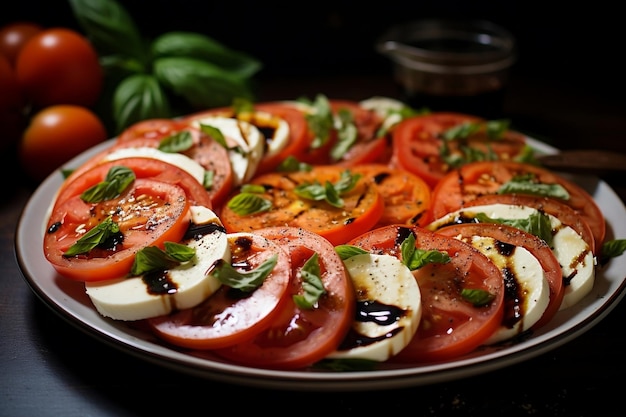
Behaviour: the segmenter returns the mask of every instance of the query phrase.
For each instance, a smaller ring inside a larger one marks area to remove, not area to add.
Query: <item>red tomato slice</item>
[[[416,249],[445,251],[450,255],[451,261],[445,264],[435,263],[428,264],[412,272],[418,281],[422,297],[422,318],[416,334],[407,347],[390,361],[413,362],[432,362],[449,360],[471,352],[483,343],[499,326],[502,321],[504,308],[504,286],[501,271],[487,257],[474,247],[457,239],[416,227],[411,228],[397,225],[392,225],[369,231],[348,243],[374,253],[385,253],[401,258],[400,244],[412,233],[416,239]],[[487,306],[476,307],[461,296],[461,289],[475,289],[487,291],[495,297]]]
[[[536,236],[511,226],[489,223],[466,223],[464,224],[452,225],[436,230],[436,232],[447,236],[465,239],[475,236],[482,236],[491,237],[502,242],[525,248],[539,261],[550,288],[550,301],[542,317],[532,328],[537,329],[551,320],[560,308],[565,288],[563,280],[561,267],[551,248],[541,239]],[[505,293],[505,312],[503,324],[513,324],[515,320],[524,319],[516,316],[514,308],[519,306],[520,299]]]
[[[455,211],[480,196],[488,194],[496,194],[499,187],[513,178],[530,174],[534,175],[538,182],[544,184],[559,184],[565,188],[571,197],[567,200],[558,200],[574,209],[580,218],[586,222],[591,229],[595,242],[591,247],[599,248],[604,240],[606,233],[606,223],[602,212],[590,194],[586,192],[583,188],[559,175],[539,166],[509,161],[487,161],[471,163],[463,166],[459,169],[448,173],[433,190],[432,216],[436,219],[450,212]]]
[[[189,149],[179,152],[201,165],[204,169],[212,174],[212,181],[206,190],[212,202],[216,206],[224,202],[231,190],[233,179],[233,174],[227,150],[220,144],[196,128],[179,123],[167,123],[167,119],[157,119],[141,122],[129,131],[128,129],[111,147],[95,155],[70,174],[65,182],[67,184],[88,170],[106,161],[108,156],[125,148],[158,148],[162,141],[172,135],[187,131],[192,135],[193,144]],[[150,128],[157,129],[151,132]]]
[[[212,203],[208,193],[201,184],[196,181],[196,179],[187,172],[173,165],[156,159],[148,158],[125,158],[121,159],[102,163],[82,173],[78,176],[70,176],[66,181],[57,195],[55,205],[59,205],[68,199],[77,196],[90,187],[103,181],[111,167],[116,166],[124,166],[134,171],[136,178],[151,178],[160,181],[180,186],[185,192],[191,205],[201,205],[212,209]]]
[[[278,255],[276,266],[259,287],[249,294],[223,285],[203,303],[193,308],[179,311],[172,314],[147,320],[152,331],[159,337],[175,345],[195,349],[216,349],[234,345],[250,339],[271,325],[275,320],[288,299],[286,295],[289,287],[291,275],[291,262],[288,253],[275,242],[256,234],[232,234],[228,237],[231,250],[233,267],[243,273],[256,268],[274,255]]]
[[[444,147],[444,141],[440,135],[447,130],[465,123],[476,123],[486,121],[478,117],[464,114],[443,112],[411,117],[400,122],[393,128],[393,152],[392,159],[395,164],[423,178],[429,185],[434,186],[447,173],[454,168],[442,158],[441,152]],[[465,146],[500,159],[509,160],[522,153],[526,145],[525,138],[522,134],[508,130],[503,137],[491,141],[487,136],[484,128],[477,133],[471,135],[466,141]],[[453,153],[460,153],[461,145],[458,139],[445,141],[445,146]]]
[[[328,241],[318,235],[300,228],[277,227],[256,231],[261,235],[275,241],[289,252],[291,258],[292,278],[287,307],[283,308],[281,314],[268,329],[261,332],[253,340],[215,351],[219,355],[243,365],[278,369],[295,369],[307,367],[319,361],[335,350],[344,338],[352,324],[356,306],[356,300],[353,286],[341,259]],[[306,261],[316,252],[319,256],[320,273],[325,292],[312,309],[299,308],[290,296],[302,293],[303,282],[301,270]]]
[[[488,194],[480,196],[471,201],[465,203],[464,207],[495,204],[507,204],[531,207],[558,218],[563,224],[568,226],[575,230],[589,245],[595,254],[595,241],[591,227],[573,208],[562,202],[553,198],[518,194]]]
[[[118,135],[117,140],[119,142],[123,142],[136,139],[151,139],[160,140],[174,132],[178,131],[181,127],[180,123],[172,119],[161,118],[163,119],[149,119],[138,122],[126,128]]]
[[[72,279],[82,281],[96,281],[123,277],[130,271],[136,252],[143,247],[153,245],[161,246],[166,241],[180,242],[190,223],[189,202],[183,189],[176,185],[150,179],[137,179],[119,198],[98,203],[86,203],[77,195],[67,198],[54,208],[47,223],[43,244],[45,256],[59,274]],[[104,221],[108,216],[112,216],[112,220],[119,225],[121,235],[113,239],[106,248],[97,247],[83,254],[65,258],[64,253],[86,233]]]
[[[424,226],[430,222],[431,189],[425,181],[410,172],[401,169],[393,168],[387,165],[372,163],[373,164],[357,165],[351,168],[353,172],[362,174],[364,178],[373,182],[376,186],[384,201],[384,212],[377,226],[397,224]]]
[[[268,173],[254,178],[250,183],[263,186],[265,192],[256,194],[259,197],[271,202],[271,208],[266,211],[252,214],[239,214],[227,205],[221,206],[220,217],[226,229],[230,232],[253,232],[261,228],[276,226],[288,226],[304,228],[322,236],[335,245],[343,243],[376,225],[383,213],[384,205],[380,194],[373,183],[361,177],[354,188],[340,196],[344,202],[343,207],[336,207],[325,201],[308,200],[299,196],[293,191],[297,185],[318,182],[323,185],[327,181],[334,184],[339,180],[345,168],[337,166],[318,166],[309,171],[303,171],[287,173]]]

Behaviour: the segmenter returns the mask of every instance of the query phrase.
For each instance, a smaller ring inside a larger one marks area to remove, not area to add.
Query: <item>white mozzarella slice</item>
[[[230,261],[230,248],[226,234],[216,214],[207,208],[195,205],[192,209],[192,217],[194,225],[205,226],[217,225],[211,232],[184,242],[196,251],[194,259],[162,273],[158,277],[142,276],[123,277],[118,279],[86,283],[86,292],[100,314],[116,320],[133,321],[169,314],[175,309],[191,308],[199,304],[216,291],[221,285],[220,281],[208,273],[218,259]],[[151,291],[150,284],[152,279],[162,279],[169,283],[169,291]]]
[[[271,129],[273,133],[271,137],[265,137],[265,145],[264,156],[269,157],[276,155],[286,147],[289,143],[290,127],[286,120],[266,112],[261,111],[257,111],[252,113],[245,113],[237,117],[241,120],[251,123],[260,129],[267,128]]]
[[[375,112],[383,119],[382,128],[387,130],[402,120],[402,115],[400,114],[400,110],[407,107],[405,104],[398,100],[392,98],[377,96],[376,96],[360,101],[359,104],[364,108]]]
[[[137,157],[141,157],[157,159],[180,168],[192,175],[200,184],[204,184],[205,169],[197,162],[185,155],[178,153],[163,152],[157,148],[151,147],[129,147],[114,150],[106,155],[102,162],[113,161],[126,158]]]
[[[546,214],[550,219],[553,237],[551,248],[561,266],[565,287],[564,299],[559,308],[563,309],[572,306],[578,302],[592,290],[595,280],[595,273],[596,259],[588,243],[572,228],[560,222],[558,218],[550,214]],[[491,204],[489,205],[475,206],[464,208],[448,214],[434,221],[427,227],[431,230],[435,230],[446,225],[454,223],[473,221],[480,222],[476,217],[480,212],[491,218],[514,219],[524,219],[537,212],[535,208],[525,206],[504,204]]]
[[[235,143],[229,143],[230,148],[228,152],[233,170],[234,178],[234,185],[240,185],[249,181],[255,174],[260,161],[264,154],[264,137],[258,128],[251,123],[234,118],[213,116],[195,120],[193,123],[197,126],[204,125],[208,125],[218,129],[227,140]]]
[[[488,257],[503,273],[507,290],[505,297],[506,302],[505,308],[510,311],[505,311],[503,325],[484,343],[491,344],[510,339],[529,329],[541,318],[549,303],[550,297],[550,287],[540,263],[528,250],[520,246],[514,246],[510,255],[506,254],[499,250],[496,239],[490,237],[474,236],[470,243]]]
[[[327,358],[354,358],[384,361],[396,354],[406,346],[416,333],[422,315],[421,295],[417,282],[409,269],[397,258],[390,255],[361,254],[346,259],[344,262],[354,284],[357,297],[357,314],[350,333],[346,340],[351,342],[349,346],[341,346]]]

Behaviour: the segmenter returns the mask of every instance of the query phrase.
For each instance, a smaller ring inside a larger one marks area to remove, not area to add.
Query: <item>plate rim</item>
[[[591,294],[585,297],[584,306],[593,307],[591,314],[580,313],[581,306],[570,307],[577,314],[582,314],[582,319],[559,330],[560,324],[551,330],[541,328],[531,339],[531,343],[521,343],[482,355],[477,351],[466,357],[439,364],[401,366],[397,368],[371,371],[334,372],[288,371],[246,367],[219,360],[197,357],[168,347],[153,337],[152,341],[136,337],[130,329],[119,330],[127,324],[102,317],[90,306],[95,314],[90,318],[80,317],[73,303],[81,303],[75,300],[69,301],[69,306],[59,303],[56,298],[61,296],[62,289],[57,285],[59,294],[51,294],[42,278],[33,273],[33,262],[43,261],[52,275],[56,275],[41,253],[32,254],[27,248],[28,230],[33,227],[27,220],[35,213],[42,215],[44,222],[50,209],[41,205],[42,200],[51,201],[62,180],[60,172],[55,171],[42,182],[29,198],[18,220],[14,237],[14,251],[20,272],[30,288],[43,303],[71,325],[102,342],[145,361],[187,374],[234,384],[254,387],[293,390],[346,391],[391,389],[433,384],[478,375],[528,360],[554,349],[576,338],[596,325],[619,303],[626,293],[626,275],[611,280],[613,290],[608,294],[597,294],[595,300],[589,301]],[[62,169],[76,167],[89,157],[108,147],[116,139],[110,139],[80,154],[64,165]],[[611,187],[598,178],[594,183],[607,199],[619,202],[620,215],[626,214],[624,204]],[[558,149],[527,136],[528,144],[539,153],[555,153]],[[604,278],[606,270],[598,271],[597,276]],[[44,224],[40,224],[40,232],[43,239]],[[621,263],[626,270],[626,259],[622,259]],[[613,259],[608,269],[615,269]],[[81,285],[66,282],[68,287]],[[31,261],[28,256],[36,256]]]

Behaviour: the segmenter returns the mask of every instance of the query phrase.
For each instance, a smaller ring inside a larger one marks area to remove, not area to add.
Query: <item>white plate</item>
[[[382,370],[359,372],[301,371],[278,371],[252,368],[230,364],[207,353],[191,353],[169,347],[147,333],[120,322],[106,319],[96,312],[84,290],[84,285],[58,276],[44,257],[41,244],[50,205],[62,180],[61,173],[54,173],[44,181],[34,193],[25,208],[18,224],[15,243],[18,262],[27,282],[35,293],[53,310],[85,332],[124,351],[148,361],[186,373],[226,382],[258,387],[294,390],[342,391],[398,388],[436,383],[483,373],[514,364],[537,356],[564,344],[588,330],[606,316],[624,295],[626,263],[626,255],[613,259],[605,269],[598,272],[593,291],[578,304],[568,309],[558,312],[554,319],[528,339],[499,349],[491,348],[477,351],[470,355],[441,364],[402,367],[386,365]],[[603,181],[590,177],[573,178],[592,194],[605,215],[608,225],[607,238],[626,238],[626,208],[614,191]],[[76,167],[92,155],[110,145],[106,142],[77,157],[67,164],[68,168]],[[555,149],[529,138],[529,142],[539,153],[554,153]]]

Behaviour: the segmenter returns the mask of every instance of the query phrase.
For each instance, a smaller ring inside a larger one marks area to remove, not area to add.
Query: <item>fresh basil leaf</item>
[[[420,249],[416,247],[416,240],[414,234],[411,233],[401,244],[402,263],[408,267],[412,271],[431,263],[439,263],[444,264],[450,262],[450,257],[448,253],[441,251]]]
[[[165,92],[162,88],[157,80],[153,76],[142,74],[136,74],[126,78],[119,84],[114,93],[113,100],[113,113],[117,128],[120,132],[127,127],[142,120],[153,118],[167,118],[171,116],[169,102]]]
[[[532,214],[527,218],[514,219],[498,218],[492,218],[483,213],[477,213],[476,218],[479,222],[486,223],[490,223],[503,224],[515,227],[534,235],[542,239],[551,247],[553,239],[552,227],[550,218],[547,214],[538,211]]]
[[[160,83],[177,95],[183,98],[194,108],[201,109],[229,105],[237,97],[253,99],[252,91],[245,78],[221,68],[211,63],[192,58],[182,57],[157,58],[154,62],[154,73]]]
[[[245,272],[240,272],[227,262],[221,262],[217,264],[215,268],[211,271],[211,275],[215,276],[222,283],[236,289],[246,292],[251,292],[261,285],[273,270],[277,263],[278,259],[278,255],[274,254],[259,266],[253,270]]]
[[[133,58],[136,62],[140,62],[144,70],[148,68],[150,56],[149,51],[134,21],[121,4],[114,0],[69,0],[70,7],[79,24],[91,42],[101,55],[118,54]]]
[[[319,148],[326,144],[330,138],[331,133],[334,128],[334,119],[330,104],[326,96],[319,94],[321,95],[317,95],[314,102],[307,101],[307,104],[312,106],[314,110],[310,113],[307,113],[306,118],[309,127],[315,136],[311,144],[311,148],[315,149]],[[299,100],[305,102],[304,98]]]
[[[127,167],[123,166],[113,166],[108,172],[104,180],[84,191],[80,196],[82,200],[88,203],[95,203],[114,199],[120,195],[136,178],[135,173]]]
[[[137,276],[161,270],[167,270],[189,261],[195,257],[195,249],[188,246],[173,242],[164,242],[165,251],[155,246],[146,246],[136,253],[135,259],[131,268],[131,275]]]
[[[487,291],[480,289],[467,289],[463,288],[461,292],[462,298],[471,303],[476,307],[482,307],[488,305],[496,296]]]
[[[300,162],[295,156],[289,155],[277,166],[276,170],[280,172],[294,172],[303,171],[308,172],[312,170],[312,165],[304,162]]]
[[[247,192],[243,192],[234,196],[226,205],[237,214],[241,216],[250,215],[267,211],[273,206],[269,200],[265,199],[254,193]]]
[[[214,184],[215,172],[212,170],[205,170],[203,178],[203,186],[206,190],[210,190],[212,189]]]
[[[345,260],[353,256],[370,253],[369,252],[357,246],[351,245],[339,245],[335,247],[335,250],[339,255],[342,260]]]
[[[193,146],[193,136],[188,130],[184,130],[170,135],[160,141],[158,148],[161,151],[169,153],[174,153],[183,152],[189,149]]]
[[[523,177],[513,178],[512,180],[501,185],[497,191],[498,194],[509,194],[516,193],[543,196],[556,198],[564,200],[569,200],[570,196],[567,190],[562,185],[555,183],[552,184],[538,183],[529,178]]]
[[[305,309],[312,309],[316,304],[321,296],[326,293],[321,277],[319,262],[319,255],[315,252],[304,264],[300,272],[302,279],[303,294],[297,294],[293,296],[293,300],[298,307]]]
[[[498,139],[503,137],[504,133],[509,129],[510,123],[509,119],[502,119],[498,120],[490,120],[485,123],[487,136],[488,138],[493,140]]]
[[[356,142],[358,137],[358,131],[353,119],[352,113],[345,109],[341,109],[338,113],[339,124],[338,131],[338,138],[336,143],[330,151],[331,160],[337,161],[343,157],[353,146]]]
[[[119,233],[120,231],[118,224],[114,222],[110,216],[102,222],[90,230],[73,244],[63,255],[65,257],[70,257],[86,253],[107,241],[112,236]]]
[[[261,62],[245,53],[237,51],[227,47],[221,43],[210,37],[199,33],[189,32],[179,32],[171,31],[163,34],[156,38],[151,45],[153,56],[157,58],[166,57],[182,57],[193,58],[212,63],[226,70],[245,78],[251,77],[263,68]]]
[[[210,125],[206,124],[200,123],[200,128],[202,132],[209,136],[214,140],[218,142],[224,149],[229,149],[228,145],[224,136],[220,129]]]

